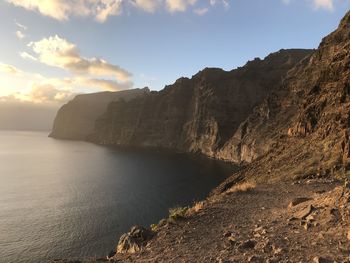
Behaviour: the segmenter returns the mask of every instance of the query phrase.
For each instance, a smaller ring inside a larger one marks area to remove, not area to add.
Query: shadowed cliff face
[[[179,151],[201,153],[215,158],[218,152],[235,133],[240,124],[251,114],[254,107],[258,105],[266,98],[268,93],[279,88],[286,73],[301,60],[312,52],[308,50],[282,50],[268,56],[264,60],[256,59],[248,63],[243,67],[227,72],[220,69],[208,68],[201,71],[191,78],[180,78],[172,85],[166,86],[164,90],[157,92],[152,92],[144,96],[128,101],[115,101],[110,104],[105,114],[97,120],[94,135],[89,138],[93,141],[102,144],[112,145],[145,146],[173,149]]]
[[[84,140],[94,131],[95,123],[96,119],[104,113],[109,103],[115,100],[123,99],[126,101],[149,92],[148,88],[143,89],[138,89],[115,92],[105,92],[90,94],[78,95],[71,101],[65,105],[59,110],[55,119],[52,131],[50,135],[52,137],[61,139]]]
[[[342,172],[348,170],[350,162],[350,30],[350,11],[342,20],[337,30],[323,39],[319,47],[309,58],[304,60],[288,73],[282,89],[272,92],[247,120],[241,124],[234,136],[228,141],[218,155],[225,159],[237,158],[238,160],[250,162],[258,157],[263,156],[245,173],[248,177],[256,176],[256,173],[265,174],[270,178],[277,178],[281,175],[297,178],[332,175],[341,169]]]

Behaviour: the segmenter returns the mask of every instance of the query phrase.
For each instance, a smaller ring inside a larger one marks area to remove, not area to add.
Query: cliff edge
[[[127,101],[138,96],[144,95],[150,91],[147,87],[143,89],[137,89],[114,92],[104,92],[78,95],[71,101],[61,107],[56,116],[50,136],[51,137],[59,139],[82,140],[86,140],[87,136],[94,132],[95,122],[99,116],[101,116],[106,110],[109,103],[121,99]]]
[[[217,154],[234,134],[242,122],[253,112],[253,108],[260,104],[272,92],[279,89],[287,72],[313,51],[309,50],[292,49],[290,50],[281,50],[268,56],[262,60],[258,58],[249,62],[243,67],[228,72],[217,68],[207,68],[199,72],[191,78],[180,78],[174,84],[167,86],[159,92],[151,92],[143,96],[127,101],[115,101],[110,103],[106,111],[96,122],[94,135],[89,139],[97,144],[164,148],[182,152],[200,153],[210,157],[217,157]],[[230,158],[230,161],[238,161],[237,158]]]

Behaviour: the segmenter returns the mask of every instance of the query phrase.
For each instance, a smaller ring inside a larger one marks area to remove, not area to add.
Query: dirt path
[[[214,202],[207,202],[201,210],[185,219],[177,220],[173,223],[158,228],[157,234],[149,243],[144,251],[134,254],[119,254],[115,256],[116,262],[327,262],[327,258],[341,262],[350,262],[345,260],[350,256],[348,248],[349,242],[346,237],[346,233],[327,235],[330,225],[314,223],[305,226],[302,221],[294,217],[294,213],[301,213],[305,208],[301,204],[292,208],[288,208],[288,204],[297,197],[304,197],[315,198],[325,191],[329,191],[335,187],[335,183],[327,183],[316,182],[302,185],[288,183],[273,185],[259,186],[249,192],[238,192],[224,195]],[[339,251],[342,244],[343,250]],[[301,211],[293,211],[297,208]]]

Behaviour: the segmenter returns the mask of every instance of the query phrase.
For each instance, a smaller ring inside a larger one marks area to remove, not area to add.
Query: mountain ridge
[[[271,91],[278,88],[285,74],[289,70],[303,58],[312,52],[308,50],[294,49],[292,50],[281,50],[268,56],[264,60],[258,59],[248,62],[245,66],[229,71],[216,68],[206,68],[190,78],[179,78],[174,84],[166,86],[163,90],[151,93],[127,102],[113,102],[108,106],[107,110],[96,122],[94,135],[88,138],[93,142],[106,145],[134,146],[164,148],[182,152],[199,153],[215,158],[217,150],[228,140],[238,126],[267,95]]]

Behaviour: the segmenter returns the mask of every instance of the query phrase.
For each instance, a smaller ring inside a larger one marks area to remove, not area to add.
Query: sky
[[[262,58],[282,48],[316,48],[323,37],[333,31],[350,7],[350,0],[0,0],[0,103],[13,106],[17,104],[55,109],[79,93],[86,93],[148,87],[153,90],[159,90],[182,76],[190,77],[205,67],[218,67],[228,70],[244,65],[247,61],[258,57]]]

